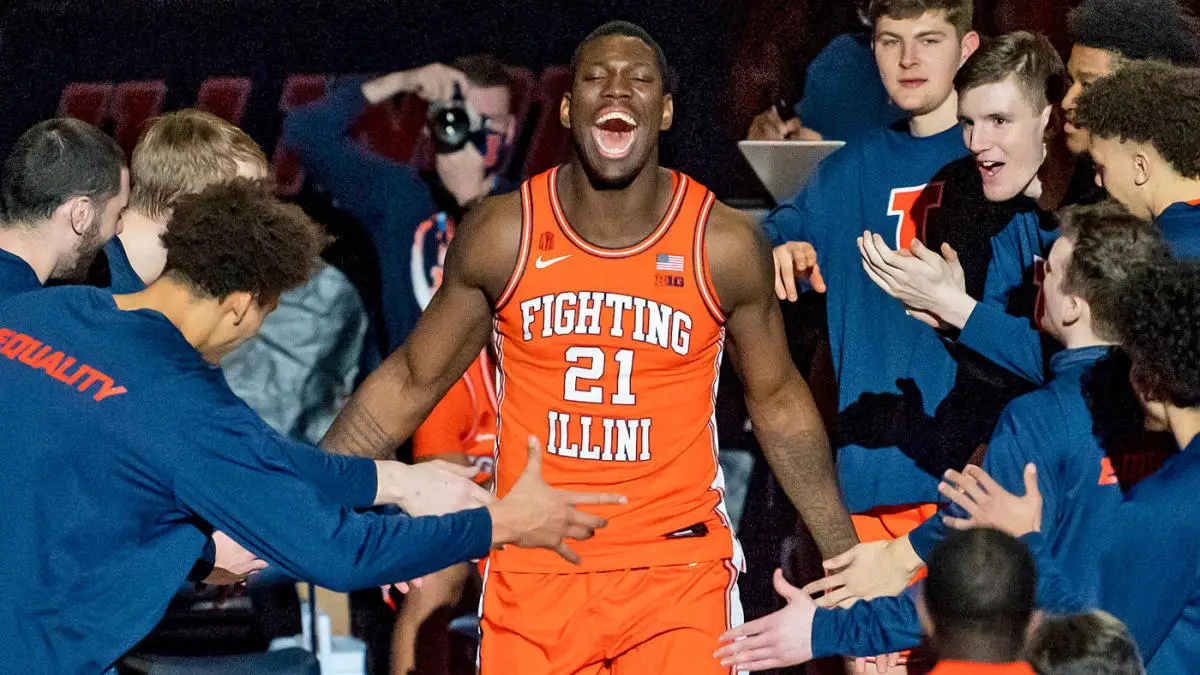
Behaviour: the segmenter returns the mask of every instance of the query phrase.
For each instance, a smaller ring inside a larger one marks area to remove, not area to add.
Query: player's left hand
[[[967,512],[970,518],[962,519],[944,515],[944,522],[951,528],[962,530],[978,527],[988,527],[998,529],[1014,537],[1019,537],[1030,532],[1040,531],[1042,504],[1035,465],[1031,463],[1026,465],[1024,472],[1025,494],[1020,498],[1005,490],[980,467],[972,465],[967,466],[962,473],[952,470],[947,471],[938,489],[944,495]]]
[[[895,595],[903,591],[922,563],[905,536],[896,540],[861,543],[841,554],[823,562],[823,566],[830,574],[803,587],[802,591],[811,596],[824,592],[816,601],[819,606],[827,608],[838,606],[849,600],[868,600],[878,597]]]
[[[739,670],[758,671],[791,666],[807,662],[812,659],[811,632],[817,606],[811,597],[785,580],[781,570],[776,569],[774,576],[774,586],[777,592],[787,600],[787,605],[781,610],[733,629],[720,636],[720,641],[729,643],[714,652],[714,657],[721,659],[721,666],[736,665]]]

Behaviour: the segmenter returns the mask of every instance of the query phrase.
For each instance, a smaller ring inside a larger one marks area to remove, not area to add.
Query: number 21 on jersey
[[[651,420],[593,416],[550,410],[548,414],[548,433],[547,452],[564,457],[603,461],[647,461],[651,456],[649,444]],[[565,372],[563,387],[564,402],[618,406],[634,406],[638,400],[632,389],[634,350],[621,349],[609,354],[601,347],[573,346],[565,350],[564,359],[570,365]],[[606,391],[600,384],[606,368],[618,370],[614,391]]]

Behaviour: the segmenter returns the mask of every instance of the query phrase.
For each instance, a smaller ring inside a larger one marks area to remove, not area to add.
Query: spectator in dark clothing
[[[496,173],[515,138],[511,83],[505,68],[492,56],[475,56],[456,60],[450,67],[437,63],[368,80],[352,79],[335,88],[324,100],[292,113],[285,122],[285,141],[299,153],[307,171],[327,190],[337,206],[353,215],[372,237],[380,263],[382,304],[374,338],[368,336],[367,350],[382,348],[386,355],[403,343],[437,284],[448,239],[465,211],[487,196],[511,189]],[[427,175],[364,149],[353,139],[352,128],[368,105],[378,104],[398,94],[413,94],[435,105],[453,101],[460,92],[472,120],[472,140],[459,150],[435,154],[434,171]]]
[[[865,2],[857,2],[860,29],[837,36],[809,64],[804,84],[803,98],[794,106],[794,117],[785,121],[775,106],[755,117],[747,136],[751,140],[836,140],[847,141],[867,131],[893,123],[908,115],[893,103],[882,82],[872,49],[871,25],[866,13]]]

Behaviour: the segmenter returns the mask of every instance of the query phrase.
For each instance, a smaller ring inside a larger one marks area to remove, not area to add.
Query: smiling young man
[[[450,246],[443,282],[406,345],[391,355],[353,397],[323,442],[331,451],[380,457],[408,436],[494,334],[499,366],[496,483],[499,496],[508,493],[525,460],[518,450],[532,434],[546,439],[545,470],[550,483],[600,491],[619,484],[628,504],[595,510],[609,519],[608,532],[556,557],[504,550],[489,558],[482,603],[482,674],[731,673],[710,657],[720,633],[741,620],[736,581],[743,562],[723,507],[723,481],[717,460],[713,397],[727,334],[737,357],[755,432],[773,468],[826,555],[839,553],[856,543],[849,517],[840,502],[826,436],[808,388],[790,362],[773,284],[769,250],[754,226],[689,177],[658,166],[658,137],[673,122],[672,76],[663,53],[646,31],[625,22],[601,25],[581,43],[573,60],[573,83],[561,102],[561,123],[570,129],[577,159],[525,182],[519,194],[489,199],[470,215]]]
[[[955,74],[979,44],[978,35],[971,30],[972,4],[969,0],[875,0],[868,10],[874,27],[874,52],[884,85],[897,105],[911,115],[907,122],[875,130],[844,147],[822,164],[806,188],[792,203],[781,205],[762,224],[775,245],[776,294],[795,301],[795,276],[810,277],[816,290],[826,292],[830,349],[839,390],[837,456],[839,482],[862,541],[889,540],[904,534],[936,509],[936,473],[921,467],[940,452],[921,440],[923,424],[953,388],[958,367],[935,332],[911,320],[863,271],[855,239],[865,230],[885,232],[891,247],[905,248],[925,231],[926,217],[941,201],[943,184],[930,182],[939,169],[967,153],[957,126],[957,99],[953,85]]]

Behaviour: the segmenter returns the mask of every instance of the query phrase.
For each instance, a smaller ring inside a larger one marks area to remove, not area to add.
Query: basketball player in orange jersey
[[[777,302],[769,247],[757,227],[688,176],[658,166],[658,134],[672,125],[670,72],[654,39],[636,26],[621,22],[603,25],[584,40],[572,60],[573,82],[561,105],[561,121],[570,128],[577,159],[525,182],[519,194],[490,198],[470,214],[449,247],[442,285],[403,348],[394,352],[353,397],[324,440],[332,451],[383,457],[417,426],[493,335],[500,371],[496,491],[506,495],[525,461],[520,452],[531,434],[545,441],[544,476],[554,487],[601,491],[618,487],[627,504],[595,509],[609,524],[593,538],[542,556],[513,548],[494,552],[487,565],[482,602],[482,675],[728,674],[712,656],[725,627],[742,621],[735,583],[743,562],[723,508],[713,403],[726,336],[744,382],[749,412],[765,455],[826,556],[848,549],[857,539],[838,493],[828,441],[809,391],[789,358]]]

